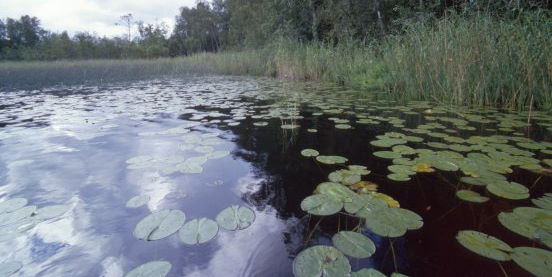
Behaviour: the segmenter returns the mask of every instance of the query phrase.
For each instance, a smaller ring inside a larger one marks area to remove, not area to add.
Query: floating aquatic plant
[[[346,231],[340,231],[332,237],[332,241],[335,247],[348,256],[356,258],[367,258],[376,252],[376,247],[372,240],[362,234],[356,232]]]
[[[548,277],[552,271],[552,252],[547,250],[537,248],[529,247],[515,247],[511,255],[512,259],[521,267],[538,277]]]
[[[511,259],[510,254],[513,250],[509,245],[502,241],[492,236],[479,232],[471,230],[463,230],[458,233],[456,238],[460,244],[471,251],[488,258],[499,261],[506,261]]]
[[[417,214],[409,210],[398,208],[382,208],[366,211],[362,213],[356,213],[366,219],[366,227],[376,234],[385,237],[399,237],[405,234],[407,230],[415,230],[421,228],[423,224],[422,218]]]
[[[319,245],[317,246],[313,246],[304,250],[300,253],[298,255],[293,262],[293,274],[297,277],[335,277],[348,276],[351,271],[351,267],[348,260],[340,251],[333,247]]]
[[[233,205],[221,211],[216,217],[216,221],[221,228],[231,231],[238,230],[242,230],[248,228],[252,224],[255,219],[255,213],[250,209],[243,206]]]
[[[219,228],[216,222],[210,219],[206,218],[201,218],[199,219],[194,219],[185,223],[179,231],[179,235],[180,239],[183,243],[192,245],[201,244],[209,241],[217,235]]]
[[[483,196],[476,192],[469,190],[459,190],[456,192],[456,196],[461,199],[465,201],[476,203],[483,203],[488,201],[490,199],[487,197]]]
[[[136,226],[134,230],[134,236],[139,239],[149,241],[162,239],[171,235],[176,232],[181,228],[185,221],[185,216],[184,212],[177,210],[160,210],[162,211],[155,212],[147,216],[140,221]]]
[[[133,269],[126,274],[125,277],[164,277],[168,274],[172,267],[170,263],[165,261],[152,261],[143,264]]]
[[[304,211],[314,215],[323,216],[332,215],[338,212],[343,208],[343,204],[341,200],[335,196],[323,194],[318,194],[316,195],[312,195],[305,198],[301,203],[301,209]]]
[[[345,163],[349,160],[347,158],[340,156],[325,156],[319,155],[321,156],[317,156],[316,159],[318,162],[331,165],[336,164],[340,164]]]
[[[313,149],[305,149],[301,151],[301,155],[305,157],[316,157],[320,154],[319,153],[317,150]]]

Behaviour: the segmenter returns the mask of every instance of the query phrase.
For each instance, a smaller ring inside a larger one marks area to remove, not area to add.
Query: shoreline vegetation
[[[311,81],[335,83],[360,90],[385,92],[389,97],[403,103],[412,100],[425,100],[451,105],[482,106],[514,110],[538,110],[546,112],[552,112],[552,20],[547,12],[533,12],[507,19],[482,13],[467,15],[450,14],[437,20],[409,24],[400,32],[388,35],[374,44],[352,39],[335,42],[314,41],[302,42],[290,39],[278,39],[260,46],[229,49],[212,52],[199,52],[172,58],[101,60],[78,60],[6,62],[0,63],[0,87],[10,82],[31,83],[39,79],[62,82],[68,79],[105,79],[128,76],[143,77],[160,75],[211,74],[266,76],[299,81]]]

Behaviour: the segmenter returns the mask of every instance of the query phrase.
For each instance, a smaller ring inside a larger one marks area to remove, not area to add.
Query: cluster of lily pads
[[[247,228],[252,224],[255,219],[255,214],[253,210],[244,206],[233,205],[226,208],[219,213],[214,220],[207,218],[198,218],[187,221],[185,213],[180,210],[174,209],[172,210],[166,209],[154,212],[140,220],[137,224],[133,233],[136,238],[146,241],[153,241],[163,239],[173,234],[178,232],[178,236],[181,242],[187,245],[197,245],[205,243],[213,239],[218,233],[220,228],[230,231],[242,230]],[[125,277],[137,277],[141,276],[156,277],[163,277],[167,275],[172,266],[169,262],[163,261],[152,261],[143,264],[133,269],[126,274]],[[130,208],[137,208],[148,203],[150,198],[146,195],[142,195],[131,198],[125,205]]]
[[[375,234],[384,237],[394,238],[402,236],[409,230],[415,230],[421,228],[423,224],[422,218],[417,214],[409,210],[400,208],[398,202],[389,196],[376,191],[376,185],[366,181],[362,181],[362,177],[372,173],[365,166],[357,165],[349,165],[346,169],[342,169],[331,172],[328,176],[328,182],[321,183],[317,186],[314,194],[305,198],[301,204],[301,209],[312,215],[321,216],[327,216],[339,213],[343,210],[345,214],[356,217],[364,221],[366,228]],[[364,269],[358,272],[351,273],[351,268],[349,262],[344,255],[356,258],[368,258],[376,251],[376,247],[372,241],[362,233],[350,231],[342,231],[333,236],[332,241],[335,247],[329,246],[314,246],[302,251],[294,261],[293,271],[296,277],[319,276],[385,276],[374,269]],[[304,149],[300,153],[306,157],[315,157],[316,161],[326,164],[342,164],[347,162],[346,158],[338,156],[323,156],[313,149]],[[393,276],[398,276],[396,272]]]
[[[533,247],[512,247],[498,238],[479,232],[471,230],[466,230],[458,232],[457,239],[461,245],[474,252],[482,256],[501,262],[512,260],[521,267],[533,274],[540,277],[549,276],[552,271],[552,251]],[[505,227],[511,231],[536,242],[539,242],[552,249],[552,193],[546,193],[545,195],[532,201],[537,207],[515,207],[512,212],[501,212],[498,216],[499,222]]]
[[[24,198],[12,198],[10,199],[6,199],[0,202],[0,243],[5,241],[12,240],[22,235],[26,232],[32,229],[37,225],[47,220],[59,217],[66,213],[70,207],[63,205],[52,205],[39,208],[34,205],[28,205],[28,200]],[[22,265],[20,262],[14,261],[6,261],[0,263],[0,276],[9,276],[16,273],[21,269]]]
[[[175,155],[159,157],[145,155],[134,157],[126,161],[128,165],[127,168],[132,169],[154,168],[160,170],[165,174],[171,174],[175,172],[179,172],[189,174],[197,174],[203,172],[203,165],[209,160],[222,158],[230,154],[228,151],[222,150],[215,150],[214,146],[220,144],[220,140],[216,138],[219,135],[216,133],[208,133],[200,135],[192,134],[183,137],[183,143],[179,146],[182,151],[191,150],[202,155],[186,158],[181,155]],[[188,130],[177,128],[172,129],[181,130]],[[170,132],[171,135],[176,132]]]

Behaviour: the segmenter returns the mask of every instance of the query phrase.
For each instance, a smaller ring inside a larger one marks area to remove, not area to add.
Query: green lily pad
[[[552,193],[545,193],[542,197],[535,199],[530,200],[537,206],[544,209],[551,210],[552,210]]]
[[[516,263],[521,267],[538,277],[548,277],[552,272],[552,252],[547,250],[537,248],[527,247],[516,247],[513,252],[511,256],[515,263]]]
[[[347,158],[339,156],[317,156],[316,159],[318,162],[331,165],[336,164],[340,164],[345,163],[349,160]]]
[[[136,226],[134,230],[134,235],[136,238],[149,241],[162,239],[171,235],[176,232],[181,228],[185,221],[185,215],[182,211],[178,210],[160,210],[162,211],[155,212],[147,216],[140,221]]]
[[[483,203],[489,200],[489,198],[481,195],[479,193],[469,190],[459,190],[456,192],[456,196],[461,199],[465,201],[477,203]]]
[[[483,181],[485,180],[481,178],[477,178],[465,176],[466,177],[461,177],[460,180],[463,183],[473,185],[482,186],[486,186],[487,184],[487,183]]]
[[[332,196],[344,203],[349,202],[351,202],[354,197],[357,196],[355,192],[341,184],[333,182],[323,182],[317,186],[316,190],[315,190],[317,193]]]
[[[14,211],[19,209],[27,205],[28,201],[27,199],[23,198],[11,198],[13,199],[9,199],[2,202],[0,202],[0,214],[13,212]]]
[[[339,199],[334,196],[325,194],[318,194],[316,195],[312,195],[305,198],[301,203],[301,209],[304,211],[314,215],[323,216],[332,215],[340,211],[343,207],[343,202]]]
[[[339,183],[346,185],[351,185],[360,181],[361,181],[361,176],[352,171],[343,169],[332,172],[328,175],[328,179],[332,182]]]
[[[497,196],[508,199],[515,200],[525,199],[529,198],[529,190],[524,186],[520,184],[515,182],[501,181],[495,181],[487,184],[487,190]]]
[[[402,182],[411,180],[411,179],[408,175],[399,173],[393,173],[388,175],[387,174],[387,178],[394,181]]]
[[[311,149],[305,149],[301,151],[301,155],[305,157],[315,157],[319,156],[319,152],[317,150]]]
[[[413,169],[413,167],[412,166],[404,165],[391,165],[387,167],[389,171],[393,172],[393,173],[405,175],[415,175],[416,173]]]
[[[492,236],[479,232],[471,230],[462,230],[464,231],[459,231],[456,237],[459,243],[463,246],[471,251],[488,258],[499,261],[506,261],[511,259],[510,254],[513,250],[509,245],[502,241]]]
[[[172,267],[170,263],[165,261],[152,261],[143,264],[133,269],[126,274],[125,277],[164,277],[168,274]]]
[[[399,237],[405,234],[407,230],[413,230],[421,228],[423,224],[422,218],[417,214],[409,210],[398,208],[382,208],[373,210],[362,215],[366,220],[366,225],[371,231],[380,236],[387,237]]]
[[[147,195],[140,195],[132,198],[127,201],[126,206],[128,208],[137,208],[146,204],[150,201],[150,197]]]
[[[335,247],[341,251],[346,255],[356,258],[367,258],[376,252],[376,247],[372,240],[365,236],[361,234],[356,232],[346,231],[342,231],[332,236],[332,241]]]
[[[511,231],[530,239],[535,239],[540,241],[547,245],[552,245],[552,211],[529,207],[517,207],[512,213],[502,212],[498,215],[499,222],[505,227]]]
[[[11,276],[17,272],[22,268],[22,264],[18,262],[3,262],[1,263],[0,264],[0,277],[7,277]]]
[[[293,273],[295,277],[338,277],[349,276],[351,269],[349,262],[345,256],[340,251],[333,247],[329,246],[318,245],[306,249],[299,253],[293,262]]]
[[[386,277],[386,275],[385,275],[379,271],[371,268],[370,269],[364,268],[360,270],[355,272],[353,272],[351,273],[351,277]]]
[[[403,157],[400,155],[402,154],[395,153],[397,152],[389,151],[378,151],[373,153],[374,156],[386,159],[395,159]]]
[[[351,125],[347,124],[336,124],[335,127],[337,129],[343,129],[343,130],[347,129],[351,129],[352,127]]]
[[[348,167],[349,171],[353,172],[359,175],[367,175],[371,173],[371,171],[367,169],[367,167],[359,165],[349,165]]]
[[[345,211],[352,214],[356,214],[360,216],[368,211],[375,209],[387,207],[387,202],[381,198],[375,197],[371,194],[362,194],[356,196],[351,199],[353,200],[349,202],[345,202],[344,207]]]
[[[232,205],[219,213],[216,218],[216,222],[224,229],[231,231],[238,230],[242,230],[248,228],[252,224],[255,219],[255,214],[253,210],[244,206]]]
[[[397,145],[392,147],[392,151],[402,155],[412,155],[416,154],[416,150],[408,146],[404,145]]]
[[[183,225],[179,232],[179,236],[181,241],[186,244],[192,245],[201,244],[209,241],[214,238],[217,234],[219,229],[218,224],[214,221],[210,219],[206,218],[202,218],[198,219],[194,219],[190,221]]]

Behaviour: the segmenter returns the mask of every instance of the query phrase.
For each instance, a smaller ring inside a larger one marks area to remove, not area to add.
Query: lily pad
[[[144,205],[148,203],[150,199],[150,196],[146,195],[138,195],[140,196],[136,196],[127,201],[126,206],[128,208],[137,208]]]
[[[373,153],[374,156],[386,159],[395,159],[403,157],[401,155],[401,154],[391,151],[378,151]]]
[[[333,182],[324,182],[320,184],[316,188],[315,192],[326,195],[332,196],[344,203],[349,202],[353,201],[351,200],[357,195],[352,190],[345,186],[341,184]]]
[[[349,165],[348,167],[349,171],[353,172],[359,175],[367,175],[371,173],[371,171],[367,169],[367,167],[359,165]]]
[[[302,210],[314,215],[323,216],[332,215],[340,211],[343,207],[343,202],[339,199],[334,196],[325,194],[318,194],[316,195],[312,195],[305,198],[301,203],[301,208]]]
[[[400,182],[407,181],[411,180],[411,179],[408,175],[400,173],[394,173],[387,175],[387,178],[391,180]]]
[[[313,149],[305,149],[301,151],[301,155],[305,157],[315,157],[319,156],[319,152],[317,150]]]
[[[216,218],[216,222],[224,229],[231,231],[238,230],[242,230],[248,228],[252,224],[255,219],[255,214],[253,210],[244,206],[232,205],[219,213]]]
[[[182,227],[179,231],[179,235],[180,239],[183,243],[192,245],[201,244],[209,241],[214,238],[217,234],[219,229],[218,224],[214,221],[210,219],[206,218],[202,218],[198,219],[194,219],[186,223]]]
[[[347,158],[340,156],[317,156],[316,159],[318,162],[331,165],[336,164],[340,164],[345,163],[349,160]]]
[[[529,190],[524,186],[518,183],[514,182],[502,181],[496,180],[496,181],[489,183],[486,188],[490,192],[497,196],[508,199],[515,200],[525,199],[529,198]]]
[[[333,247],[329,246],[318,245],[306,249],[299,253],[293,262],[293,273],[295,277],[341,277],[350,275],[351,267],[348,260],[340,251]]]
[[[376,197],[371,194],[362,194],[352,198],[352,201],[344,203],[344,209],[349,213],[358,215],[366,212],[359,212],[365,210],[370,210],[387,207],[387,203],[384,199]]]
[[[332,182],[339,183],[346,185],[351,185],[360,181],[361,181],[361,176],[353,171],[342,169],[343,170],[338,170],[333,172],[328,175],[328,179]]]
[[[510,254],[513,250],[509,245],[502,241],[492,236],[479,232],[471,230],[462,230],[464,231],[459,231],[456,237],[459,243],[463,246],[471,251],[488,258],[499,261],[506,261],[511,259]]]
[[[465,201],[477,203],[483,203],[489,200],[489,198],[481,195],[479,193],[469,190],[459,190],[456,192],[456,196],[461,199]]]
[[[552,272],[552,252],[547,250],[537,248],[527,247],[515,247],[511,257],[518,265],[536,276],[543,277],[548,277]]]
[[[536,199],[532,199],[533,204],[541,208],[549,210],[552,210],[552,193],[545,193],[544,196],[541,197]]]
[[[356,232],[346,231],[342,231],[332,236],[332,241],[336,248],[343,252],[346,255],[356,258],[367,258],[376,252],[376,247],[372,240],[362,234]]]
[[[134,235],[136,238],[149,241],[162,239],[171,235],[176,232],[181,228],[185,221],[185,215],[182,211],[178,210],[160,210],[162,211],[155,212],[147,216],[140,221],[136,226],[134,230]]]
[[[407,230],[413,230],[421,228],[423,224],[422,218],[417,214],[409,210],[398,208],[384,208],[375,210],[362,215],[366,220],[366,226],[373,232],[378,235],[386,237],[399,237],[405,234]]]
[[[133,269],[124,276],[127,277],[164,277],[168,274],[172,267],[170,263],[165,261],[152,261],[143,264]]]

